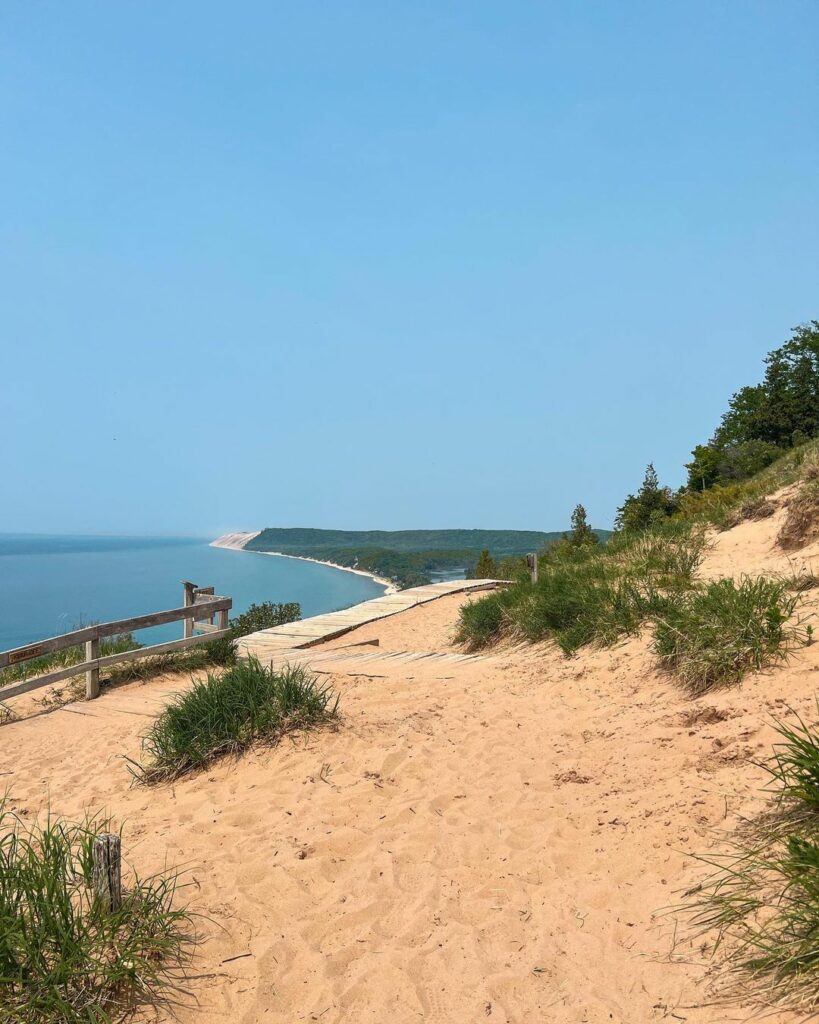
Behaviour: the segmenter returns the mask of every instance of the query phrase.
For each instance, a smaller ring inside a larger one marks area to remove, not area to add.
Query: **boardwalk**
[[[455,580],[413,588],[365,602],[350,608],[309,618],[249,634],[238,641],[238,652],[241,657],[255,656],[266,663],[286,651],[301,650],[340,636],[358,627],[418,606],[448,595],[494,589],[505,584],[502,580]]]

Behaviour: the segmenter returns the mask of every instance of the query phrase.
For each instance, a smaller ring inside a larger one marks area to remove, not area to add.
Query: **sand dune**
[[[104,807],[123,823],[126,856],[144,873],[170,862],[189,866],[192,905],[206,916],[189,996],[177,1016],[185,1024],[371,1021],[386,1024],[465,1022],[720,1022],[745,1018],[748,1007],[714,1005],[697,951],[663,912],[701,871],[689,853],[706,851],[723,830],[760,805],[763,773],[752,762],[766,754],[774,737],[769,721],[787,702],[810,716],[819,677],[819,645],[802,650],[788,667],[751,678],[741,687],[691,702],[653,668],[646,638],[567,660],[545,645],[503,651],[472,662],[369,660],[367,671],[335,669],[328,677],[343,696],[340,728],[297,738],[165,788],[132,788],[121,756],[138,754],[140,733],[168,692],[185,681],[165,677],[0,729],[0,761],[15,807],[32,816],[47,806],[66,816]],[[313,653],[378,638],[378,652],[447,650],[461,597],[450,597],[362,628]],[[777,522],[766,520],[717,536],[705,572],[788,563],[772,549]]]
[[[240,550],[244,548],[249,542],[259,535],[260,531],[253,532],[235,532],[222,535],[210,543],[210,546],[215,547]]]

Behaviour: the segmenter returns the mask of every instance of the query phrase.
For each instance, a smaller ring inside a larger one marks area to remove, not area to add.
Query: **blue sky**
[[[0,531],[202,533],[259,526],[564,528],[578,500],[603,527],[653,459],[664,481],[677,485],[690,448],[708,437],[733,390],[760,377],[764,353],[786,339],[793,325],[818,316],[819,8],[815,2],[425,2],[38,2],[6,0],[0,12],[0,325],[2,410]]]

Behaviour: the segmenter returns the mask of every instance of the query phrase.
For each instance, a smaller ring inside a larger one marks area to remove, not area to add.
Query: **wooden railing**
[[[32,678],[28,678],[0,688],[0,701],[82,673],[86,673],[86,697],[92,699],[99,695],[100,669],[116,663],[136,660],[214,640],[229,634],[228,613],[232,606],[232,598],[215,595],[213,587],[199,587],[185,580],[183,607],[86,627],[55,637],[0,653],[0,670],[85,643],[85,661]],[[100,657],[100,643],[102,639],[182,620],[184,638]]]

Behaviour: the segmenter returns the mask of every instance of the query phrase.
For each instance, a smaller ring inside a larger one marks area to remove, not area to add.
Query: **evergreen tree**
[[[484,549],[480,554],[477,565],[471,575],[472,579],[498,579],[498,570],[495,561],[488,550]]]
[[[597,544],[599,540],[597,535],[588,523],[586,510],[582,504],[578,504],[573,511],[571,518],[571,532],[566,538],[573,547],[582,547]]]
[[[660,523],[672,514],[676,508],[676,503],[670,488],[661,486],[654,465],[649,462],[643,482],[637,494],[628,496],[623,505],[618,509],[615,524],[616,530],[631,531],[645,530]]]

